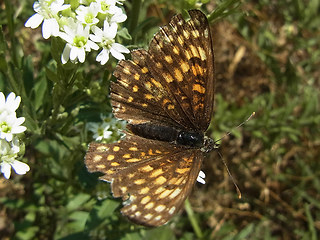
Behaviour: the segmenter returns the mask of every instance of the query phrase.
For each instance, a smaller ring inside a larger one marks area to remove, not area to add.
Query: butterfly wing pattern
[[[210,152],[213,147],[213,140],[204,136],[211,119],[214,96],[214,61],[212,41],[208,21],[205,15],[199,10],[189,10],[189,20],[185,20],[181,15],[177,15],[172,18],[168,25],[162,27],[152,40],[147,51],[142,49],[132,51],[132,60],[123,60],[119,62],[114,72],[117,82],[111,82],[111,99],[114,115],[118,118],[128,121],[126,136],[118,142],[110,144],[91,143],[84,159],[89,172],[100,172],[104,174],[100,179],[111,182],[113,197],[122,197],[125,206],[120,211],[131,220],[136,223],[147,226],[159,226],[165,224],[182,206],[185,199],[189,195],[198,176],[203,158],[203,152]]]

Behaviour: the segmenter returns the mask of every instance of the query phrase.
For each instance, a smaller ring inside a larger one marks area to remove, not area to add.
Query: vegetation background
[[[0,1],[0,18],[2,29],[0,35],[0,90],[6,94],[12,91],[23,98],[18,115],[26,118],[25,125],[28,129],[25,135],[26,152],[23,160],[32,168],[25,176],[14,175],[9,181],[0,177],[0,239],[32,239],[119,239],[123,240],[156,239],[310,239],[315,240],[320,237],[320,113],[319,105],[320,73],[320,2],[316,0],[283,0],[277,1],[255,0],[242,0],[207,1],[200,7],[208,15],[211,23],[215,50],[216,84],[215,113],[210,131],[216,140],[244,120],[255,110],[256,116],[232,134],[222,139],[219,152],[227,163],[242,192],[242,199],[238,199],[237,194],[218,153],[214,152],[206,157],[203,168],[207,176],[205,185],[197,184],[184,211],[168,224],[158,228],[145,228],[130,223],[120,214],[121,200],[111,198],[109,184],[97,180],[97,176],[86,171],[83,161],[87,145],[93,138],[86,128],[86,122],[99,120],[100,113],[107,113],[111,111],[108,94],[109,83],[116,63],[114,59],[104,66],[97,63],[89,56],[84,64],[62,66],[59,61],[63,47],[55,39],[43,40],[40,28],[34,30],[25,28],[24,23],[34,13],[31,0],[15,1]],[[199,6],[199,1],[132,0],[123,2],[128,18],[124,25],[133,38],[122,43],[130,48],[146,47],[159,26],[166,24],[174,14]]]

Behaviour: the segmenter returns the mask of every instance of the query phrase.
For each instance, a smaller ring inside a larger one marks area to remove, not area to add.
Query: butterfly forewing
[[[214,86],[214,79],[213,74],[214,64],[211,35],[207,19],[203,13],[197,10],[189,10],[190,18],[188,21],[184,20],[181,15],[174,16],[169,24],[165,26],[155,35],[150,44],[148,51],[142,50],[137,50],[132,53],[133,60],[129,60],[121,61],[116,68],[114,74],[119,80],[111,85],[112,99],[112,103],[116,117],[129,121],[134,124],[144,122],[153,122],[164,123],[184,129],[205,131],[208,127],[212,114]],[[135,110],[136,114],[132,114]]]
[[[135,135],[128,134],[125,139],[113,144],[102,144],[94,143],[90,145],[86,158],[86,164],[89,170],[102,172],[104,175],[100,177],[102,180],[111,181],[112,192],[114,197],[122,197],[125,202],[125,206],[121,210],[129,219],[137,223],[148,226],[158,226],[167,222],[181,207],[185,199],[189,194],[195,182],[199,172],[202,160],[202,152],[198,149],[189,149],[183,146],[178,146],[166,144],[160,141],[146,139]]]

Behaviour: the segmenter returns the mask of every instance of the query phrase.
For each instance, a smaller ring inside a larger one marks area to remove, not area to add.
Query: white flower
[[[99,123],[88,123],[88,130],[89,130],[94,133],[93,138],[97,141],[101,141],[103,139],[109,139],[113,132],[109,130],[110,126],[110,124],[106,122],[101,123],[103,124]]]
[[[104,21],[104,29],[102,30],[99,28],[95,26],[91,27],[94,34],[90,34],[90,39],[95,42],[100,43],[100,44],[103,49],[97,56],[96,59],[99,62],[103,65],[109,60],[109,54],[111,53],[116,59],[121,60],[125,58],[123,54],[121,53],[129,53],[129,50],[127,48],[120,44],[115,42],[114,38],[115,38],[117,31],[117,24],[113,22],[110,26],[107,21]]]
[[[81,5],[77,8],[76,12],[77,14],[76,18],[82,23],[89,26],[97,24],[99,22],[98,18],[95,17],[97,16],[99,9],[99,4],[95,2],[92,2],[89,7],[88,7]]]
[[[105,14],[109,13],[111,5],[112,6],[116,6],[114,5],[118,2],[114,0],[96,0],[96,1],[98,4],[99,8],[99,12],[103,14]]]
[[[16,173],[20,175],[24,174],[30,170],[30,167],[26,164],[17,160],[16,159],[18,155],[19,149],[20,151],[19,144],[19,140],[15,139],[9,144],[7,141],[0,139],[0,156],[1,164],[0,162],[1,171],[6,179],[9,179],[11,174],[11,167],[13,168]]]
[[[63,53],[61,59],[62,63],[65,64],[69,59],[74,62],[75,62],[77,58],[81,63],[83,63],[85,59],[85,51],[91,51],[91,49],[98,50],[98,45],[93,42],[89,39],[89,34],[90,26],[86,26],[85,29],[82,24],[80,23],[79,22],[75,28],[71,28],[67,25],[64,26],[65,33],[61,32],[59,36],[67,42],[67,43],[63,51]]]
[[[6,100],[4,95],[1,91],[0,93],[0,115],[4,114],[2,113],[7,113],[8,115],[15,114],[16,109],[18,108],[21,100],[20,96],[18,96],[16,97],[15,93],[11,92],[7,97]]]
[[[110,6],[110,8],[109,13],[113,15],[112,16],[110,19],[110,23],[114,23],[112,22],[119,23],[124,22],[127,18],[127,16],[123,13],[122,9],[116,6]]]
[[[15,114],[11,114],[9,115],[5,114],[1,114],[0,117],[0,139],[6,139],[8,142],[12,140],[13,136],[13,134],[18,134],[24,132],[26,129],[27,128],[23,126],[19,126],[25,121],[25,118],[24,117],[16,118]]]
[[[198,176],[197,179],[198,182],[204,184],[206,183],[204,179],[205,177],[205,173],[202,171],[200,171]]]
[[[52,35],[53,36],[58,36],[59,32],[59,25],[57,19],[59,19],[58,12],[66,9],[70,7],[70,4],[64,4],[64,0],[56,0],[52,1],[46,0],[41,0],[34,2],[33,6],[34,10],[36,13],[29,18],[25,23],[25,27],[31,27],[32,29],[37,28],[43,21],[42,28],[42,33],[44,38],[47,39]]]

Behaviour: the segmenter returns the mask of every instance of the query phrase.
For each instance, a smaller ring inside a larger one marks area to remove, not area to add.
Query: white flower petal
[[[119,52],[125,53],[129,53],[130,51],[124,46],[118,43],[113,43],[112,46],[112,48]]]
[[[29,27],[33,29],[37,28],[42,22],[44,19],[45,18],[41,15],[37,13],[36,13],[33,15],[26,21],[25,26],[25,27]]]
[[[26,164],[22,162],[16,160],[12,162],[11,165],[15,172],[20,175],[24,174],[30,170],[30,167]]]
[[[70,56],[70,60],[72,60],[72,61],[76,59],[78,55],[78,48],[73,46],[71,47]]]
[[[79,48],[78,52],[78,56],[79,62],[83,63],[85,59],[85,52],[83,48]]]
[[[1,110],[4,106],[6,101],[5,102],[5,97],[3,93],[1,91],[0,94],[0,112]]]
[[[108,49],[104,49],[97,55],[96,60],[98,63],[99,61],[101,65],[103,65],[109,60],[109,56],[110,52]]]
[[[63,65],[64,64],[68,61],[70,56],[71,46],[69,43],[67,43],[63,51],[63,53],[61,57],[61,61]]]
[[[11,174],[11,168],[10,164],[9,164],[5,162],[1,163],[1,171],[6,179],[9,179]]]
[[[19,106],[21,101],[21,97],[19,96],[16,97],[15,93],[12,92],[7,96],[6,103],[8,106],[8,108],[10,108],[12,112],[16,111],[16,110]]]
[[[11,132],[13,134],[18,134],[23,132],[26,131],[27,128],[24,126],[18,126],[14,128],[13,128]]]
[[[121,60],[125,59],[124,55],[121,53],[112,48],[111,47],[110,51],[113,57],[114,57],[119,60]]]

